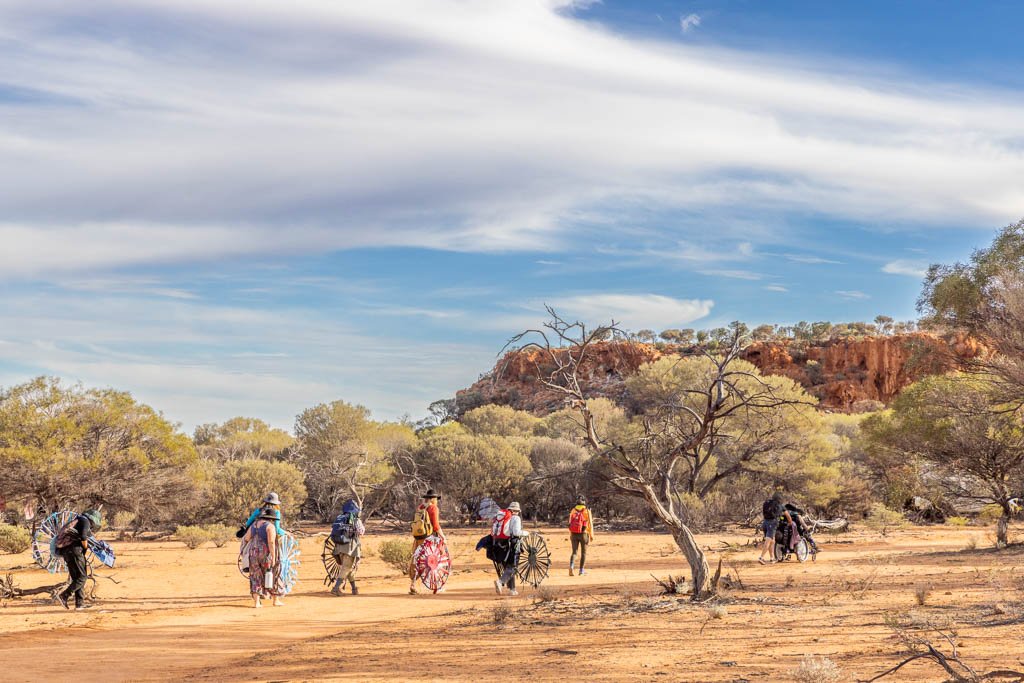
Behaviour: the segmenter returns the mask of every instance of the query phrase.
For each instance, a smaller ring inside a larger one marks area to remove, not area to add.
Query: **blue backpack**
[[[337,544],[346,544],[355,539],[355,522],[358,517],[360,511],[353,501],[348,501],[343,507],[341,514],[338,515],[332,525],[331,534],[331,539]]]

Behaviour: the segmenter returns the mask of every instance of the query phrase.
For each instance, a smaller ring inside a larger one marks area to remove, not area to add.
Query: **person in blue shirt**
[[[278,535],[282,533],[280,508],[281,506],[280,498],[276,492],[270,492],[264,499],[263,504],[255,508],[247,520],[236,533],[236,537],[242,538],[255,521],[262,515],[265,509],[269,508],[279,511],[277,516],[273,521],[274,526]]]

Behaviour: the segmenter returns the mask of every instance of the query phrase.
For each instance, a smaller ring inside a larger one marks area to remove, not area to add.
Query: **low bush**
[[[956,516],[946,517],[946,524],[951,526],[960,527],[965,527],[969,525],[969,521],[966,517]]]
[[[235,533],[236,529],[230,526],[222,524],[209,524],[202,527],[208,533],[208,539],[212,541],[217,548],[223,547],[229,542],[235,539]]]
[[[915,589],[915,599],[918,605],[925,606],[932,590],[932,586],[928,584],[918,584]]]
[[[883,503],[875,503],[871,508],[865,522],[868,527],[879,532],[884,536],[891,530],[903,527],[907,525],[907,521],[905,517],[902,513],[889,509]]]
[[[175,538],[183,543],[190,549],[196,549],[201,546],[206,542],[212,540],[208,529],[200,526],[178,526],[175,532]]]
[[[809,655],[805,655],[800,664],[793,672],[793,679],[799,683],[838,683],[842,677],[841,669],[830,659],[826,657],[817,657]]]
[[[29,532],[21,527],[4,524],[0,524],[0,552],[13,554],[17,554],[23,552],[29,548],[31,543],[31,538]]]
[[[411,543],[405,539],[390,539],[382,542],[377,549],[377,553],[381,560],[387,565],[403,573],[407,572],[411,561],[412,553]]]
[[[492,618],[495,625],[502,625],[512,616],[513,612],[512,608],[507,603],[500,603],[493,608]]]

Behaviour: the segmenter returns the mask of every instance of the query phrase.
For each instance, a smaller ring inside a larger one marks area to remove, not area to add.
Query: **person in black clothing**
[[[802,509],[791,503],[786,503],[784,507],[789,513],[797,528],[797,531],[802,538],[806,540],[812,551],[815,556],[813,559],[816,560],[816,555],[819,549],[809,529],[805,523],[804,517],[805,513]]]
[[[66,563],[71,580],[68,587],[57,595],[57,599],[66,609],[70,609],[68,601],[73,592],[75,598],[75,610],[88,609],[84,602],[84,589],[88,574],[85,552],[88,548],[88,540],[102,525],[102,518],[99,511],[90,509],[79,515],[59,531],[56,541],[56,549]]]
[[[762,527],[764,534],[761,554],[758,560],[760,564],[767,564],[774,561],[775,539],[775,533],[782,518],[786,519],[787,523],[792,523],[792,519],[782,502],[781,494],[777,492],[763,503],[763,518]],[[765,559],[766,554],[768,559]]]

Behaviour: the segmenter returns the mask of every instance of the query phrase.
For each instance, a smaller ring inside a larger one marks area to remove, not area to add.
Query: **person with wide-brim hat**
[[[278,606],[284,605],[276,589],[278,557],[277,546],[278,533],[275,526],[280,520],[280,511],[269,506],[260,510],[256,518],[244,535],[243,544],[248,543],[247,548],[249,567],[250,591],[256,608],[261,608],[261,598],[273,596],[273,605]]]
[[[529,532],[523,529],[520,504],[514,500],[506,509],[508,515],[502,525],[499,536],[495,537],[495,544],[502,556],[500,577],[494,582],[496,592],[501,596],[507,588],[509,596],[518,595],[515,585],[516,573],[520,552],[520,539],[529,536]]]
[[[422,496],[423,502],[416,508],[412,523],[412,531],[413,539],[412,550],[413,554],[420,545],[431,535],[436,535],[443,540],[446,538],[441,525],[438,502],[442,499],[440,495],[430,488]],[[409,593],[415,595],[418,591],[416,585],[417,572],[414,563],[411,559],[408,571],[410,579]]]

